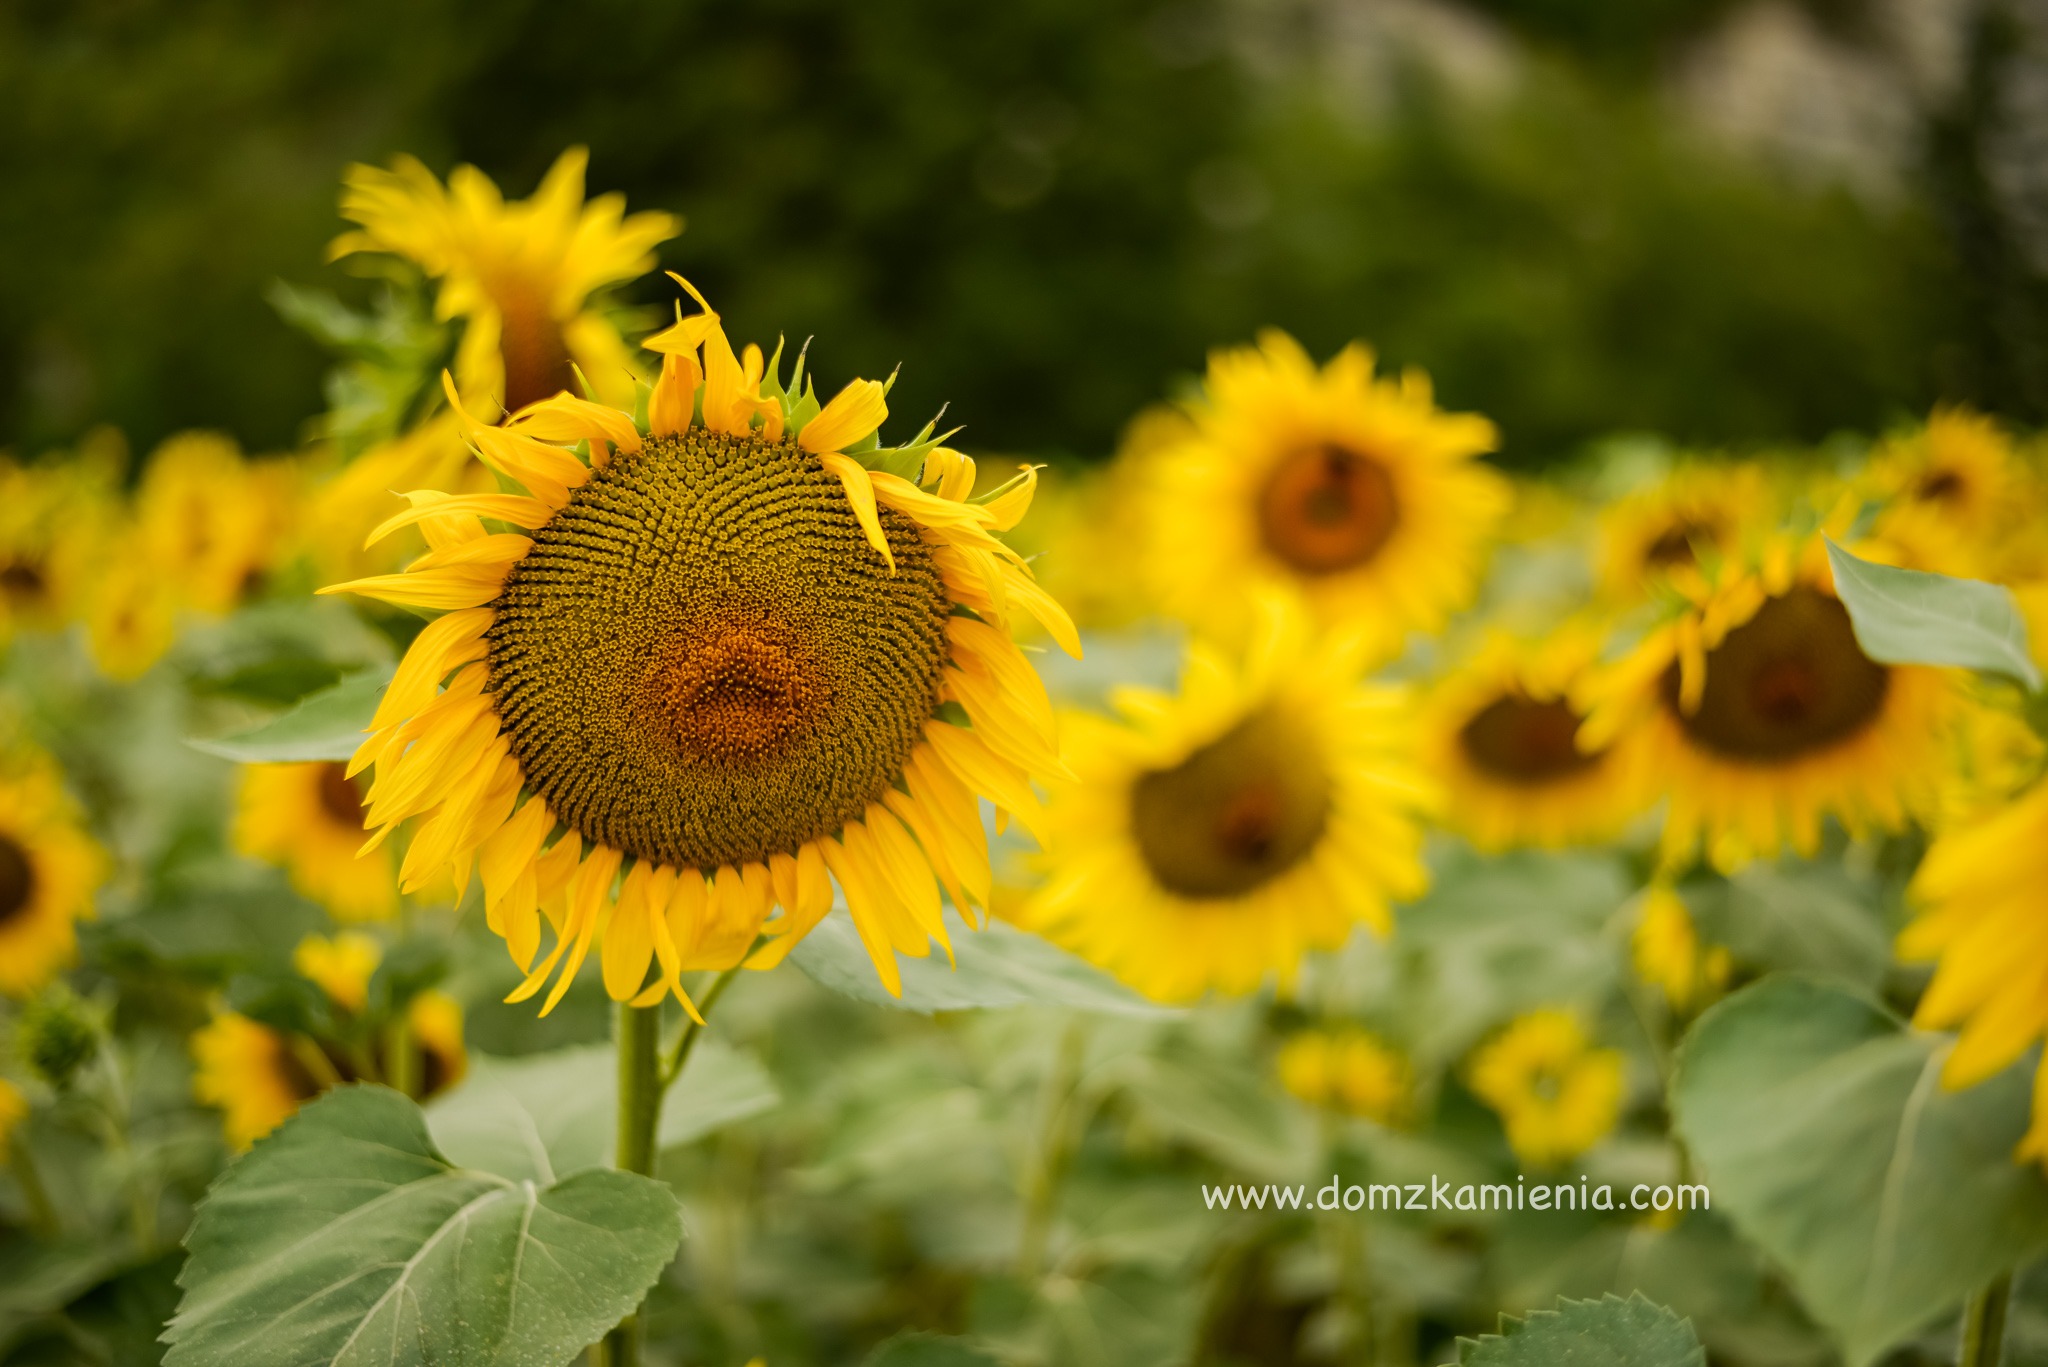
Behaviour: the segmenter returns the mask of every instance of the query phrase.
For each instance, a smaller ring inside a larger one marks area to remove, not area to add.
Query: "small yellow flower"
[[[1470,1089],[1500,1115],[1510,1145],[1522,1160],[1538,1167],[1556,1165],[1594,1146],[1615,1128],[1623,1095],[1623,1056],[1616,1050],[1592,1046],[1578,1017],[1568,1009],[1548,1008],[1525,1013],[1475,1053],[1467,1069]]]
[[[70,965],[76,950],[75,921],[93,913],[93,896],[104,875],[104,855],[81,825],[50,760],[23,752],[13,758],[11,771],[0,774],[0,995],[26,997]]]
[[[364,797],[358,784],[338,761],[246,766],[242,771],[234,830],[234,844],[242,854],[288,869],[293,886],[303,895],[324,905],[337,919],[348,922],[388,920],[396,912],[398,901],[396,872],[388,845],[365,852]]]
[[[1276,1059],[1276,1070],[1284,1089],[1307,1104],[1390,1124],[1408,1113],[1413,1080],[1407,1060],[1375,1036],[1359,1028],[1348,1026],[1330,1030],[1310,1029],[1295,1034],[1283,1044]]]
[[[194,1033],[190,1042],[195,1064],[194,1095],[199,1102],[223,1110],[223,1130],[229,1146],[242,1152],[275,1128],[338,1076],[321,1080],[295,1052],[291,1041],[278,1031],[237,1013],[225,1012]]]
[[[331,938],[315,935],[306,936],[293,952],[293,967],[301,976],[318,985],[335,1004],[352,1013],[360,1014],[367,1004],[369,984],[381,960],[381,948],[377,941],[362,933],[344,932]]]
[[[1682,899],[1669,885],[1659,882],[1646,891],[1641,900],[1638,921],[1632,936],[1633,961],[1638,978],[1660,990],[1673,1010],[1683,1013],[1701,1003],[1725,986],[1732,965],[1724,946],[1702,946],[1695,925]]]

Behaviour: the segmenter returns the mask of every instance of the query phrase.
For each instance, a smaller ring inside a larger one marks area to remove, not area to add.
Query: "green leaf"
[[[23,1329],[39,1318],[58,1311],[76,1297],[108,1278],[132,1255],[128,1247],[112,1241],[43,1243],[18,1233],[0,1231],[0,1352],[13,1342]]]
[[[2021,1067],[1959,1093],[1943,1090],[1938,1076],[1953,1040],[1919,1032],[1865,997],[1814,979],[1777,976],[1739,993],[1705,1013],[1681,1048],[1672,1092],[1675,1121],[1710,1186],[1712,1206],[1785,1270],[1809,1313],[1835,1338],[1852,1367],[1872,1361],[2048,1241],[2048,1186],[2035,1166],[2014,1163],[2013,1150],[2028,1122],[2030,1086]]]
[[[2029,653],[2025,622],[2009,589],[2001,585],[1871,563],[1844,550],[1830,539],[1827,545],[1838,595],[1851,617],[1858,643],[1871,659],[1888,664],[1916,664],[1963,667],[2016,679],[2031,691],[2040,691],[2044,681]]]
[[[391,675],[388,670],[367,669],[344,678],[340,683],[304,699],[294,708],[253,729],[233,736],[210,740],[193,739],[187,743],[204,752],[241,763],[270,763],[348,760],[363,741],[365,731]]]
[[[1775,865],[1753,864],[1728,879],[1687,885],[1682,891],[1706,941],[1727,946],[1740,960],[1772,969],[1809,972],[1839,978],[1859,988],[1876,989],[1889,968],[1892,946],[1875,888],[1857,883],[1837,864],[1787,862]]]
[[[1559,1300],[1556,1310],[1534,1311],[1519,1321],[1503,1315],[1501,1334],[1458,1339],[1458,1367],[1705,1367],[1705,1352],[1688,1321],[1636,1294],[1625,1300],[1610,1294],[1596,1301]]]
[[[516,1059],[474,1055],[463,1084],[427,1107],[427,1121],[436,1144],[457,1163],[510,1178],[548,1182],[567,1174],[612,1164],[618,1072],[611,1044],[569,1048]],[[659,1148],[672,1148],[776,1106],[781,1097],[757,1060],[711,1036],[698,1041],[684,1073],[665,1099],[658,1134]]]
[[[903,997],[892,997],[879,982],[873,963],[842,903],[791,951],[790,960],[821,985],[858,1000],[922,1013],[1020,1005],[1048,1005],[1121,1015],[1165,1015],[1169,1010],[1147,1001],[1099,970],[1043,940],[996,921],[979,931],[967,928],[949,908],[947,928],[957,962],[955,969],[936,948],[927,959],[899,958]]]
[[[547,1187],[454,1167],[434,1148],[419,1108],[388,1089],[349,1086],[314,1101],[224,1174],[199,1208],[189,1238],[183,1300],[166,1333],[166,1367],[274,1367],[278,1364],[320,1363],[340,1367],[413,1367],[456,1362],[504,1367],[562,1367],[639,1303],[681,1243],[679,1206],[666,1185],[634,1174],[592,1169]]]

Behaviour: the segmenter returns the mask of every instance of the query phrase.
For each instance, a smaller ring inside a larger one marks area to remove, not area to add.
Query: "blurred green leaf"
[[[1852,1367],[1861,1367],[2048,1241],[2048,1184],[2034,1166],[2014,1163],[2012,1150],[2027,1127],[2030,1088],[2020,1067],[1960,1093],[1943,1090],[1938,1075],[1953,1040],[1919,1032],[1862,996],[1816,980],[1769,978],[1717,1005],[1701,1018],[1681,1048],[1672,1095],[1676,1125],[1700,1166],[1714,1206],[1785,1270],[1809,1312],[1834,1336]]]
[[[1520,1321],[1503,1315],[1500,1334],[1458,1340],[1458,1367],[1705,1367],[1705,1352],[1688,1321],[1636,1294],[1625,1300],[1610,1294],[1597,1301],[1560,1300],[1555,1311],[1533,1311]]]
[[[920,1332],[904,1332],[878,1346],[866,1360],[865,1367],[1000,1367],[1000,1359],[969,1340]]]
[[[613,1162],[618,1065],[608,1043],[512,1059],[473,1055],[463,1084],[427,1107],[427,1122],[437,1145],[456,1162],[512,1179],[545,1181]],[[665,1098],[657,1142],[664,1149],[680,1146],[716,1129],[773,1108],[780,1098],[766,1071],[751,1057],[710,1036],[697,1043],[684,1074]]]
[[[920,1013],[1024,1005],[1049,1005],[1121,1015],[1169,1015],[1171,1010],[1149,1002],[1099,970],[1042,939],[993,920],[983,931],[970,930],[949,908],[946,921],[958,968],[951,966],[937,949],[926,959],[899,958],[902,998],[892,997],[879,982],[873,964],[842,902],[790,952],[790,960],[819,984],[858,1000]]]
[[[349,676],[332,687],[304,699],[291,710],[251,730],[232,736],[209,740],[193,739],[187,743],[203,752],[241,763],[272,763],[349,760],[363,741],[364,733],[392,673],[387,669],[366,669]]]
[[[2042,675],[2029,655],[2026,624],[2009,589],[2001,585],[1878,564],[1857,558],[1829,539],[1827,545],[1838,595],[1851,617],[1858,643],[1871,659],[1888,664],[1915,664],[1962,667],[2013,678],[2033,692],[2043,688]]]
[[[182,1304],[166,1332],[168,1365],[258,1367],[288,1362],[387,1367],[453,1362],[519,1367],[561,1367],[636,1305],[681,1243],[679,1207],[665,1185],[637,1175],[593,1169],[548,1186],[455,1168],[434,1147],[418,1107],[386,1088],[337,1089],[306,1107],[225,1174],[201,1206],[189,1238]]]
[[[275,871],[219,862],[199,866],[158,888],[154,897],[133,913],[80,927],[97,958],[116,964],[158,965],[222,976],[241,970],[286,972],[294,950],[305,935],[326,929],[326,918],[317,906],[293,893]]]
[[[56,1311],[115,1272],[130,1257],[127,1248],[119,1243],[82,1241],[40,1243],[24,1233],[9,1231],[0,1234],[0,1352],[35,1320]]]
[[[1726,945],[1739,959],[1766,969],[1810,972],[1835,977],[1863,989],[1876,989],[1891,963],[1891,941],[1875,888],[1858,883],[1836,863],[1753,864],[1728,879],[1687,885],[1682,891],[1706,941]]]

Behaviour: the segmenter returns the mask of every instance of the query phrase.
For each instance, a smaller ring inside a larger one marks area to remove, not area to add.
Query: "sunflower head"
[[[586,149],[564,151],[529,200],[507,203],[494,183],[474,166],[457,166],[445,186],[417,160],[400,156],[388,170],[358,164],[345,175],[341,214],[360,226],[332,243],[330,258],[379,252],[405,258],[438,284],[437,314],[464,322],[455,362],[455,378],[467,404],[511,413],[574,386],[579,369],[601,400],[630,408],[637,368],[597,295],[607,287],[642,275],[654,265],[653,247],[681,231],[681,219],[663,212],[624,213],[624,198],[613,193],[585,201]]]
[[[1579,744],[1587,709],[1581,696],[1595,676],[1603,635],[1589,622],[1568,623],[1540,641],[1496,633],[1430,692],[1421,729],[1426,768],[1445,785],[1447,819],[1481,849],[1494,850],[1520,845],[1554,847],[1607,840],[1647,807],[1652,794],[1637,733],[1629,729],[1598,748]]]
[[[1577,1015],[1566,1009],[1550,1008],[1524,1013],[1474,1053],[1466,1077],[1473,1092],[1500,1115],[1510,1146],[1522,1160],[1540,1168],[1557,1165],[1591,1148],[1615,1128],[1623,1096],[1624,1058],[1618,1051],[1593,1045]]]
[[[96,842],[85,832],[52,763],[39,755],[17,751],[0,774],[0,994],[24,998],[70,965],[76,950],[75,921],[92,914],[94,893],[104,877],[104,858]]]
[[[1778,503],[1764,469],[1753,462],[1683,464],[1653,486],[1621,497],[1601,512],[1597,575],[1600,592],[1612,603],[1636,602],[1675,576],[1688,577],[1705,561],[1716,561],[1739,553],[1753,530],[1776,522]]]
[[[381,848],[365,852],[363,785],[338,761],[246,766],[241,772],[233,837],[237,849],[245,855],[286,869],[296,890],[346,923],[391,919],[398,907],[396,876],[390,851]]]
[[[1101,965],[1157,1000],[1188,1001],[1212,990],[1241,995],[1271,976],[1290,983],[1306,950],[1337,948],[1361,922],[1384,934],[1391,926],[1390,900],[1414,897],[1424,888],[1419,815],[1431,805],[1431,791],[1408,753],[1406,695],[1359,681],[1366,644],[1355,634],[1316,637],[1300,611],[1273,599],[1247,647],[1229,650],[1202,643],[1191,649],[1178,696],[1128,688],[1113,696],[1120,719],[1074,713],[1065,719],[1063,753],[1073,777],[1055,782],[1045,820],[1044,884],[1013,918]]]
[[[1681,865],[1703,846],[1712,864],[1725,871],[1787,849],[1811,855],[1829,818],[1851,831],[1894,830],[1936,809],[1954,756],[1948,738],[1961,693],[1951,670],[1880,664],[1863,653],[1847,611],[1835,595],[1821,535],[1773,537],[1754,557],[1719,562],[1689,587],[1674,619],[1653,632],[1588,690],[1593,710],[1582,733],[1586,744],[1603,745],[1626,729],[1641,726],[1650,768],[1669,793],[1663,854],[1670,865]]]
[[[1727,949],[1719,946],[1704,946],[1684,901],[1668,883],[1659,882],[1646,891],[1639,902],[1637,922],[1631,938],[1632,959],[1638,978],[1660,990],[1673,1012],[1688,1013],[1725,988],[1732,965]]]
[[[232,441],[216,433],[196,432],[170,437],[150,455],[134,500],[134,535],[150,573],[165,582],[175,603],[209,615],[229,611],[261,583],[285,539],[294,502],[293,471],[286,461],[247,461]]]
[[[662,366],[639,414],[560,394],[492,426],[471,417],[451,383],[450,398],[483,462],[526,492],[457,495],[419,490],[371,538],[417,523],[431,548],[405,572],[335,587],[442,613],[410,647],[349,772],[375,765],[367,822],[380,838],[408,818],[422,818],[399,870],[403,889],[480,870],[488,919],[529,977],[514,999],[536,994],[559,971],[546,1010],[597,945],[611,995],[645,1004],[682,991],[682,971],[772,964],[829,909],[836,880],[885,984],[897,987],[895,952],[922,955],[946,939],[938,888],[963,909],[987,905],[988,873],[976,794],[1031,823],[1038,812],[1030,777],[1060,772],[1049,701],[1008,631],[1013,615],[1028,614],[1077,654],[1073,625],[999,536],[1029,507],[1035,472],[973,500],[974,466],[926,431],[904,448],[879,448],[887,385],[858,380],[821,405],[799,361],[785,383],[780,353],[734,352],[717,313],[703,306],[649,341]]]
[[[1413,1085],[1409,1065],[1399,1053],[1366,1030],[1350,1027],[1304,1030],[1286,1039],[1274,1063],[1284,1089],[1307,1104],[1392,1125],[1406,1116],[1411,1104]]]
[[[1413,370],[1396,379],[1375,378],[1372,353],[1354,344],[1320,370],[1290,337],[1268,331],[1257,347],[1217,352],[1210,361],[1203,398],[1191,408],[1187,436],[1159,452],[1151,463],[1149,570],[1167,605],[1188,620],[1227,630],[1243,626],[1260,591],[1278,586],[1304,595],[1324,619],[1373,626],[1386,646],[1411,629],[1434,629],[1474,594],[1488,540],[1511,500],[1506,482],[1476,459],[1497,443],[1491,422],[1436,409],[1427,379]]]

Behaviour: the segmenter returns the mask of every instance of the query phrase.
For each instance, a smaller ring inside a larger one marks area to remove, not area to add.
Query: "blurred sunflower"
[[[1728,951],[1722,946],[1703,946],[1692,917],[1682,898],[1669,884],[1659,881],[1646,890],[1639,903],[1637,923],[1631,938],[1632,961],[1638,978],[1659,990],[1673,1011],[1686,1014],[1725,988],[1732,966]]]
[[[1715,563],[1685,588],[1686,602],[1676,619],[1652,632],[1593,689],[1598,696],[1581,736],[1584,744],[1608,744],[1626,729],[1643,728],[1650,769],[1669,794],[1663,846],[1667,864],[1683,863],[1703,847],[1712,865],[1725,872],[1789,848],[1805,856],[1817,850],[1824,820],[1833,817],[1854,833],[1894,829],[1938,809],[1952,757],[1952,724],[1963,696],[1952,670],[1878,664],[1864,654],[1834,589],[1822,538],[1816,534],[1772,537],[1753,561],[1731,559]]]
[[[123,455],[119,437],[105,431],[91,436],[72,457],[27,467],[0,456],[0,642],[21,630],[54,630],[80,615],[97,561],[104,553],[103,529],[116,505],[115,482]]]
[[[1688,464],[1675,470],[1654,486],[1620,497],[1601,511],[1597,579],[1601,594],[1611,602],[1635,601],[1680,570],[1737,553],[1745,535],[1763,532],[1776,523],[1777,503],[1764,470],[1753,462]]]
[[[1575,698],[1592,677],[1603,641],[1588,624],[1563,626],[1539,644],[1496,633],[1468,661],[1430,690],[1421,731],[1425,769],[1446,788],[1445,819],[1484,851],[1523,845],[1555,847],[1608,840],[1647,808],[1652,797],[1641,734],[1627,729],[1599,749],[1582,748],[1578,738],[1585,715]]]
[[[987,859],[976,795],[1035,822],[1031,776],[1059,773],[1050,702],[1006,626],[1021,609],[1078,655],[1072,623],[994,533],[1012,526],[1030,504],[1035,474],[970,503],[974,465],[923,436],[908,448],[877,449],[886,386],[857,380],[821,409],[799,365],[789,391],[756,346],[737,357],[709,304],[647,343],[664,358],[644,419],[566,394],[527,408],[501,428],[464,418],[482,458],[528,494],[408,494],[412,505],[371,534],[418,522],[433,549],[404,572],[326,588],[444,612],[410,647],[350,771],[376,764],[368,822],[382,836],[407,818],[423,817],[400,869],[404,891],[447,869],[459,887],[480,866],[488,921],[529,976],[512,998],[533,996],[561,969],[543,1010],[552,1009],[597,941],[610,995],[648,1005],[682,991],[681,971],[772,965],[829,910],[836,878],[884,984],[900,991],[895,950],[919,957],[946,940],[935,876],[962,908],[988,901]],[[556,942],[537,967],[544,913]]]
[[[143,676],[167,653],[176,639],[178,605],[173,586],[143,555],[123,554],[110,557],[100,568],[87,593],[85,610],[88,646],[94,663],[103,675],[118,682],[131,682]]]
[[[1412,1090],[1412,1078],[1407,1060],[1377,1037],[1359,1028],[1349,1026],[1331,1030],[1315,1029],[1301,1031],[1287,1038],[1276,1057],[1276,1071],[1285,1090],[1306,1104],[1392,1125],[1408,1111]]]
[[[148,563],[151,571],[169,584],[179,604],[205,614],[227,613],[258,587],[274,563],[287,530],[292,504],[292,470],[285,461],[247,461],[232,441],[215,433],[195,432],[176,435],[161,444],[149,458],[135,496],[135,553]]]
[[[241,772],[233,839],[240,853],[286,869],[300,894],[321,904],[342,921],[378,921],[390,918],[397,910],[396,876],[389,851],[381,848],[359,856],[365,837],[363,793],[342,762],[248,765]]]
[[[1975,577],[2005,578],[2020,542],[2038,537],[2038,523],[2029,518],[2031,487],[2010,438],[1992,417],[1959,407],[1941,407],[1918,430],[1890,439],[1879,448],[1868,468],[1865,491],[1886,503],[1876,525],[1876,535],[1938,541],[1952,549],[1938,568]]]
[[[681,232],[682,220],[663,211],[625,214],[623,197],[613,193],[585,201],[586,149],[572,147],[558,158],[530,199],[508,204],[493,183],[474,166],[457,166],[445,186],[417,160],[401,156],[388,170],[359,164],[345,174],[340,213],[360,226],[330,244],[331,260],[365,253],[397,255],[437,282],[436,314],[461,323],[454,363],[455,385],[469,411],[495,416],[578,387],[579,373],[593,398],[630,412],[644,373],[621,336],[605,290],[653,269],[655,245]],[[419,427],[363,454],[327,482],[316,495],[310,548],[323,571],[346,575],[393,562],[364,561],[364,550],[346,538],[373,518],[393,489],[473,487],[479,493],[496,488],[487,470],[471,464],[461,419],[445,408]]]
[[[1044,884],[1014,912],[1014,920],[1107,969],[1155,1000],[1189,1001],[1210,990],[1246,994],[1271,975],[1290,985],[1306,951],[1337,949],[1361,921],[1382,935],[1391,931],[1390,899],[1412,899],[1425,889],[1419,818],[1433,792],[1408,753],[1409,707],[1399,690],[1359,682],[1365,643],[1357,632],[1312,639],[1305,619],[1275,599],[1260,610],[1260,623],[1240,659],[1202,643],[1191,648],[1178,696],[1129,687],[1111,695],[1122,721],[1078,713],[1063,718],[1063,754],[1076,778],[1055,783],[1042,824]]]
[[[1593,1047],[1579,1018],[1569,1010],[1548,1007],[1521,1015],[1475,1053],[1468,1065],[1467,1080],[1472,1092],[1500,1115],[1509,1143],[1519,1158],[1535,1167],[1557,1165],[1593,1147],[1612,1131],[1618,1119],[1623,1092],[1623,1057],[1617,1050]]]
[[[233,1011],[222,1011],[191,1037],[195,1099],[223,1111],[223,1131],[229,1145],[239,1153],[273,1130],[306,1102],[331,1087],[359,1081],[386,1081],[364,1065],[386,1057],[390,1039],[380,1040],[368,1054],[335,1041],[282,1031]],[[430,990],[414,996],[407,1008],[406,1027],[418,1063],[416,1098],[425,1100],[459,1083],[467,1068],[460,1005],[444,993]],[[364,935],[347,933],[332,937],[308,936],[293,955],[294,970],[318,986],[344,1015],[361,1016],[368,1003],[370,981],[382,957],[378,944]]]
[[[39,756],[16,755],[0,780],[0,994],[22,998],[40,987],[72,962],[76,947],[75,920],[92,914],[94,893],[104,875],[104,858],[98,846],[83,829],[51,763]]]
[[[1410,370],[1397,381],[1375,378],[1373,353],[1354,343],[1319,370],[1293,339],[1269,330],[1256,347],[1215,352],[1210,358],[1204,399],[1191,407],[1192,432],[1153,460],[1149,573],[1170,610],[1192,622],[1227,631],[1242,627],[1255,596],[1276,586],[1305,595],[1323,619],[1371,627],[1377,648],[1391,648],[1410,629],[1433,630],[1475,593],[1489,538],[1512,501],[1507,481],[1475,458],[1496,447],[1496,429],[1482,417],[1441,413],[1434,405],[1427,377]]]
[[[2048,1033],[2048,919],[2042,916],[2043,889],[2048,887],[2048,784],[2041,784],[1996,814],[1940,835],[1929,848],[1908,890],[1918,914],[1899,935],[1896,949],[1903,960],[1937,962],[1936,970],[1914,1014],[1914,1024],[1926,1029],[1960,1029],[1960,1036],[1944,1064],[1941,1081],[1950,1089],[1976,1085],[2010,1066]],[[2037,1069],[2032,1123],[2014,1156],[2048,1165],[2048,1062]]]

